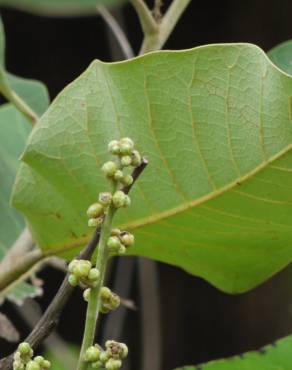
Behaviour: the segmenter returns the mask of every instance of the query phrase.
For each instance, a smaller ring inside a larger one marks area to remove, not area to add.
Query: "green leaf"
[[[242,355],[233,357],[231,358],[213,361],[197,366],[185,366],[175,370],[290,370],[292,361],[292,335],[275,342],[271,345],[265,347],[258,351],[248,352]]]
[[[91,14],[97,13],[96,6],[99,5],[104,5],[109,6],[116,5],[126,0],[0,0],[0,5],[11,7],[41,15],[50,16],[66,16]]]
[[[288,41],[282,43],[278,45],[272,49],[268,52],[268,55],[273,62],[281,69],[290,75],[292,75],[292,40],[288,40]]]
[[[57,97],[32,134],[23,157],[25,163],[17,175],[13,204],[26,215],[36,239],[43,250],[50,254],[63,252],[84,245],[93,233],[87,226],[86,213],[87,206],[96,201],[97,193],[109,188],[100,171],[101,164],[109,158],[106,145],[111,139],[128,136],[134,139],[139,150],[146,155],[150,163],[130,195],[133,201],[131,209],[118,212],[117,225],[135,231],[136,244],[131,250],[132,254],[141,255],[181,267],[191,273],[202,277],[226,292],[243,292],[259,284],[291,262],[292,256],[291,238],[292,234],[292,136],[291,111],[292,79],[275,68],[261,49],[251,44],[207,45],[187,51],[170,51],[156,52],[129,61],[109,64],[96,61]]]

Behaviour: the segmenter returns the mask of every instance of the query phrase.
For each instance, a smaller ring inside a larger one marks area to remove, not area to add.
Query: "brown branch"
[[[37,348],[47,336],[51,333],[58,323],[60,316],[74,289],[68,282],[68,273],[67,273],[56,295],[35,327],[25,340],[25,341],[29,343],[33,349]],[[100,230],[97,228],[94,233],[92,238],[86,247],[76,258],[79,259],[90,259],[98,243],[100,234]],[[149,163],[144,157],[140,166],[134,169],[132,175],[134,180],[132,184],[122,189],[125,193],[129,193],[132,187],[147,165]],[[12,354],[4,358],[0,362],[0,370],[8,370],[12,369],[13,359],[13,352]]]

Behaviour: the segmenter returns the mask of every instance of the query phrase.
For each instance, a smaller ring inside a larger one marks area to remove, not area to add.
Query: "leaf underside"
[[[214,361],[204,364],[196,366],[184,366],[175,370],[290,370],[292,361],[292,337],[290,336],[274,342],[272,345],[265,347],[258,351],[249,352],[242,355],[220,360]]]
[[[18,174],[13,199],[14,205],[25,214],[34,236],[41,247],[49,254],[71,251],[68,255],[77,252],[76,248],[84,245],[92,233],[86,224],[86,209],[96,198],[98,192],[109,188],[100,171],[100,166],[109,156],[106,150],[109,141],[126,135],[134,139],[139,150],[146,155],[150,163],[131,195],[133,203],[130,209],[119,211],[117,225],[135,231],[136,243],[131,252],[181,267],[191,273],[202,277],[226,292],[235,293],[251,289],[287,265],[292,259],[292,141],[291,108],[292,79],[278,70],[258,47],[250,44],[207,45],[206,46],[179,52],[156,52],[125,62],[109,64],[96,61],[58,96],[33,132],[23,157],[24,162]]]
[[[269,57],[280,69],[284,71],[290,75],[292,75],[292,40],[288,40],[276,46],[267,53]]]

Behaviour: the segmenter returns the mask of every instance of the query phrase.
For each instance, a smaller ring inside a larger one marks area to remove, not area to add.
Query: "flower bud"
[[[119,142],[117,140],[113,140],[109,142],[108,147],[108,151],[112,154],[116,155],[120,153],[120,149]]]
[[[36,362],[32,360],[28,362],[26,366],[26,370],[41,370],[41,369],[40,365]]]
[[[91,364],[92,369],[93,368],[100,369],[103,367],[103,363],[100,361],[98,361]]]
[[[106,351],[102,351],[100,354],[99,359],[103,364],[109,359],[109,356],[107,352]]]
[[[133,140],[127,137],[124,138],[122,138],[119,142],[120,147],[121,146],[126,144],[127,145],[131,147],[131,151],[132,150],[134,149],[134,144]]]
[[[51,366],[51,362],[48,360],[44,360],[42,367],[42,369],[46,370],[50,368]]]
[[[123,177],[121,181],[123,185],[128,186],[132,184],[133,182],[133,177],[129,174],[124,176]]]
[[[74,274],[74,272],[77,266],[79,261],[75,259],[71,261],[68,266],[68,270],[69,272]]]
[[[90,219],[92,218],[96,218],[101,215],[104,211],[104,208],[102,204],[98,203],[91,204],[87,211],[87,215]]]
[[[23,342],[18,345],[18,351],[21,353],[19,354],[26,356],[24,355],[29,355],[31,350],[30,344],[26,342]]]
[[[110,205],[112,200],[112,194],[108,192],[103,192],[99,194],[99,201],[102,206],[106,206],[105,207]]]
[[[124,203],[124,207],[126,207],[130,206],[131,202],[131,200],[129,196],[127,195],[125,195]]]
[[[132,140],[128,138],[124,138],[120,140],[119,145],[120,149],[120,153],[123,155],[131,155],[132,152],[134,148],[134,144]]]
[[[108,250],[113,253],[118,253],[119,249],[121,245],[120,239],[116,236],[112,236],[108,238],[107,244]]]
[[[76,287],[78,285],[79,281],[77,277],[75,275],[71,274],[70,274],[68,278],[68,281],[71,286]]]
[[[119,181],[121,181],[123,177],[123,172],[121,170],[117,170],[114,175],[114,180]]]
[[[121,255],[125,254],[126,252],[126,247],[123,245],[121,245],[118,251],[118,254]]]
[[[113,229],[111,231],[111,236],[118,236],[119,237],[121,233],[121,230],[117,228]]]
[[[106,287],[101,287],[100,292],[100,297],[102,301],[108,301],[110,298],[112,293],[110,289]]]
[[[91,290],[92,289],[88,288],[86,289],[85,289],[83,293],[83,297],[86,302],[90,302],[89,301]]]
[[[13,365],[13,370],[24,370],[25,368],[25,364],[20,360],[14,360]]]
[[[119,190],[115,192],[113,196],[113,203],[116,208],[120,208],[124,206],[125,202],[125,199],[126,195],[123,191]]]
[[[95,346],[92,346],[88,348],[85,353],[84,360],[87,362],[94,362],[98,360],[99,360],[100,352],[101,352],[99,348]]]
[[[120,237],[120,239],[122,243],[125,247],[129,247],[133,245],[135,240],[133,234],[127,232],[123,232]]]
[[[126,357],[128,353],[128,349],[126,345],[123,343],[118,342],[111,340],[109,340],[105,342],[106,351],[109,355],[110,358],[121,359],[125,358]]]
[[[128,353],[128,348],[126,344],[124,343],[120,343],[120,346],[122,350],[121,353],[121,359],[123,359],[127,357]]]
[[[121,165],[124,167],[130,166],[132,162],[132,158],[130,156],[126,155],[125,157],[124,155],[121,159]]]
[[[118,360],[111,358],[106,362],[105,367],[108,370],[117,370],[121,368],[122,364],[121,360]]]
[[[108,177],[113,177],[115,173],[118,169],[118,167],[116,163],[112,161],[107,161],[109,162],[104,163],[102,167],[102,172]]]
[[[142,159],[140,153],[138,151],[134,150],[132,153],[131,157],[132,159],[132,166],[137,167],[141,165],[142,161]]]
[[[100,271],[96,268],[92,268],[89,272],[88,277],[89,280],[92,281],[97,281],[99,279],[100,275]]]
[[[90,261],[86,260],[80,260],[79,259],[78,264],[74,270],[74,273],[77,278],[86,278],[88,275],[90,271],[92,266]]]
[[[34,359],[34,361],[40,365],[41,368],[42,366],[44,361],[44,357],[42,356],[36,356]]]
[[[102,225],[104,220],[104,217],[100,216],[102,217],[94,218],[90,218],[88,221],[88,226],[91,227],[98,227]]]
[[[100,313],[104,314],[108,314],[110,311],[110,309],[103,305],[101,305],[99,309]]]

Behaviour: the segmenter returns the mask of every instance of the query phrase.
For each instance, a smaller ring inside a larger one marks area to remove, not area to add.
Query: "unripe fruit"
[[[20,360],[14,360],[13,365],[13,370],[24,370],[25,368],[25,364]]]
[[[112,194],[108,192],[103,192],[99,194],[99,201],[101,205],[105,206],[109,206],[111,204],[112,198]]]
[[[83,293],[83,297],[86,302],[90,302],[89,301],[91,290],[92,289],[88,288],[86,289],[85,289]]]
[[[118,360],[110,358],[107,362],[106,361],[105,368],[108,370],[117,370],[121,368],[122,364],[121,360]]]
[[[120,239],[116,236],[112,236],[108,238],[107,244],[108,250],[113,253],[117,253],[118,252],[121,245]]]
[[[91,227],[98,227],[102,225],[104,220],[104,218],[105,217],[101,216],[97,218],[90,218],[88,221],[88,226]]]
[[[108,307],[112,310],[113,310],[117,309],[120,305],[120,299],[118,295],[114,293],[112,293],[110,300],[110,307]]]
[[[77,264],[74,270],[74,273],[77,278],[83,278],[87,277],[90,271],[92,266],[90,261],[86,260],[79,260],[78,266]]]
[[[125,232],[127,233],[122,233],[122,236],[121,234],[120,239],[123,245],[127,247],[129,247],[133,245],[135,240],[134,235],[130,233]]]
[[[132,166],[137,167],[141,165],[142,161],[142,159],[140,153],[138,151],[134,150],[132,153],[131,157],[132,159]]]
[[[68,266],[68,270],[70,273],[74,273],[75,269],[77,266],[79,262],[79,261],[75,259],[71,261]]]
[[[130,146],[133,151],[134,147],[134,143],[133,140],[127,137],[123,138],[122,138],[119,143],[120,145],[121,146],[126,144],[126,145]]]
[[[84,360],[88,362],[95,362],[99,360],[100,353],[100,349],[95,346],[91,346],[86,350]]]
[[[119,143],[117,140],[113,140],[109,142],[108,147],[109,152],[115,155],[118,154],[119,154],[120,150]]]
[[[120,208],[124,206],[125,202],[125,198],[126,196],[124,192],[119,190],[115,192],[113,196],[113,203],[116,208]]]
[[[132,184],[133,182],[133,177],[129,174],[127,175],[125,175],[122,179],[121,181],[123,185],[128,186]]]
[[[30,343],[25,342],[21,342],[23,343],[20,343],[18,347],[18,351],[19,351],[21,355],[26,355],[30,354],[31,348],[29,344]]]
[[[71,274],[70,274],[68,278],[68,281],[71,286],[76,287],[78,285],[79,281],[77,277],[75,275]]]
[[[126,155],[125,157],[124,155],[121,159],[121,165],[124,167],[130,166],[132,162],[132,158],[131,157]]]
[[[108,177],[113,177],[115,173],[118,169],[118,167],[116,163],[112,161],[109,161],[105,163],[104,164],[102,167],[102,172]]]
[[[118,251],[118,254],[121,255],[125,254],[126,252],[126,247],[123,245],[121,245]]]
[[[87,215],[90,219],[92,218],[96,218],[102,214],[104,210],[104,208],[102,204],[98,203],[91,204],[87,211]]]
[[[114,180],[119,181],[121,181],[123,177],[123,172],[121,170],[117,170],[114,175]]]
[[[100,313],[104,314],[108,314],[110,311],[110,309],[103,305],[101,305],[99,309]]]
[[[99,279],[100,275],[100,271],[96,268],[93,268],[89,271],[88,278],[90,281],[95,281]]]
[[[26,366],[26,370],[41,370],[41,369],[40,365],[36,362],[32,360],[28,362]]]
[[[131,200],[129,196],[127,195],[125,195],[124,203],[124,207],[126,207],[130,206],[131,202]]]
[[[111,236],[118,236],[119,237],[121,233],[121,230],[116,228],[114,229],[112,229],[111,232]]]
[[[101,361],[98,361],[91,364],[92,369],[93,368],[95,368],[99,369],[103,367],[103,365]]]

